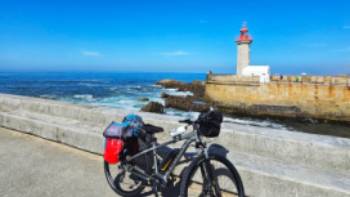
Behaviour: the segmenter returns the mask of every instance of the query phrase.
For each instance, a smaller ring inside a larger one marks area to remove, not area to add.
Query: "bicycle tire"
[[[127,197],[135,197],[140,195],[140,193],[144,190],[145,186],[144,182],[143,184],[142,182],[138,187],[131,191],[126,191],[121,188],[120,185],[115,183],[116,180],[120,178],[120,174],[117,175],[116,178],[113,178],[110,171],[109,165],[105,160],[104,163],[104,170],[105,176],[109,185],[112,189],[113,191],[119,195]]]
[[[225,157],[221,155],[217,154],[210,153],[208,160],[207,158],[206,160],[204,156],[201,156],[192,161],[188,168],[185,171],[182,177],[183,177],[180,184],[180,196],[183,197],[188,197],[188,188],[191,184],[191,180],[195,173],[202,164],[203,162],[208,161],[211,163],[210,161],[215,161],[223,164],[229,171],[232,175],[233,180],[236,187],[237,196],[240,197],[244,197],[245,195],[243,183],[240,176],[238,172],[232,163]],[[202,179],[204,181],[203,176]]]

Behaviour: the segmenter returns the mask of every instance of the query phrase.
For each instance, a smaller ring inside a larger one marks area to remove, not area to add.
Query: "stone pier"
[[[303,76],[272,76],[270,83],[260,83],[258,77],[252,77],[232,75],[213,75],[208,75],[205,87],[205,96],[208,101],[215,104],[227,113],[266,117],[267,116],[283,118],[310,119],[315,119],[328,121],[343,122],[350,124],[350,77]]]

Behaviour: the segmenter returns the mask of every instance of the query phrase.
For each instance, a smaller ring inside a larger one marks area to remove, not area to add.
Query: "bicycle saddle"
[[[162,129],[164,128],[159,127],[149,124],[144,124],[143,129],[147,132],[145,133],[151,134],[153,134],[165,131]]]

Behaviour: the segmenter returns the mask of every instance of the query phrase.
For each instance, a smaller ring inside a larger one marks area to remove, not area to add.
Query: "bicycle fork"
[[[205,195],[220,197],[221,197],[221,194],[219,184],[216,176],[215,175],[215,171],[214,167],[210,162],[209,158],[208,151],[209,150],[205,149],[203,151],[204,160],[200,166],[201,174],[202,172],[203,182],[203,187],[202,189]],[[214,193],[213,191],[214,188]]]

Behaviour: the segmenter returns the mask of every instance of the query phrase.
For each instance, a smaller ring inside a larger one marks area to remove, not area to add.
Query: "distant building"
[[[242,76],[250,76],[255,77],[253,76],[258,76],[260,77],[260,81],[261,83],[265,83],[270,82],[270,67],[267,65],[258,65],[254,66],[248,66],[244,67],[242,72]]]
[[[251,37],[248,33],[248,29],[246,25],[244,24],[240,31],[240,35],[236,41],[237,45],[237,57],[236,74],[242,76],[259,76],[260,78],[260,82],[265,83],[270,81],[270,67],[267,65],[250,65],[250,45],[253,41]]]

